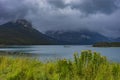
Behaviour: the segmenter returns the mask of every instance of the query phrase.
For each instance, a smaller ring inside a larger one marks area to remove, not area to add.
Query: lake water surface
[[[59,59],[63,58],[72,59],[73,57],[74,52],[78,52],[79,53],[83,50],[90,50],[98,52],[105,56],[107,56],[108,59],[116,62],[120,62],[120,47],[93,47],[90,45],[33,45],[31,46],[8,46],[0,47],[0,51],[16,52],[24,52],[26,54],[33,54],[32,56],[38,57],[39,58],[43,60],[50,59],[52,59],[61,58]]]

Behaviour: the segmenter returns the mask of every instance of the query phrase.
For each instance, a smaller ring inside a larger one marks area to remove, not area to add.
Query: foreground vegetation
[[[21,57],[15,58],[14,58],[3,56],[0,57],[0,80],[120,80],[120,64],[118,63],[109,62],[106,58],[107,57],[102,56],[98,53],[94,52],[92,52],[88,50],[89,51],[82,51],[80,57],[78,53],[75,53],[74,56],[74,60],[68,60],[64,59],[53,61],[42,62],[36,59],[24,58],[19,58]]]

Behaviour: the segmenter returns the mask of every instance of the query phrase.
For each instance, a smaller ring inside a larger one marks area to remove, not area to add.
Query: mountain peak
[[[0,25],[0,45],[35,45],[40,44],[38,45],[43,44],[41,45],[46,44],[56,44],[57,42],[56,40],[43,34],[37,30],[33,28],[32,27],[31,23],[30,23],[26,20],[22,19],[18,19],[20,20],[12,21],[8,22],[2,25]]]
[[[93,31],[85,30],[80,30],[76,31],[72,30],[74,31],[70,30],[72,31],[47,31],[46,34],[47,35],[58,40],[65,41],[65,42],[69,42],[69,44],[80,44],[84,45],[82,44],[86,45],[84,44],[89,45],[93,44],[97,42],[101,42],[105,41],[103,42],[107,41],[108,43],[109,40],[110,39],[101,34]]]
[[[25,27],[32,28],[32,24],[26,20],[24,19],[19,19],[14,22]]]

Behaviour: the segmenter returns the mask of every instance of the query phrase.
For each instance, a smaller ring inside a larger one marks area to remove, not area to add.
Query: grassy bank
[[[2,56],[0,56],[0,80],[120,80],[120,64],[118,63],[109,62],[106,58],[106,57],[101,56],[99,53],[88,51],[82,51],[80,56],[78,53],[75,53],[73,57],[74,57],[74,60],[72,61],[64,59],[53,61],[49,61],[45,63],[42,62],[36,59],[24,58],[14,58]]]

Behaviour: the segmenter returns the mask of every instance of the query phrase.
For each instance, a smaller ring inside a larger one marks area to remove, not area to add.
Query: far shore
[[[0,56],[19,56],[17,57],[22,56],[29,57],[38,56],[40,54],[28,53],[16,52],[3,51],[0,51]]]

